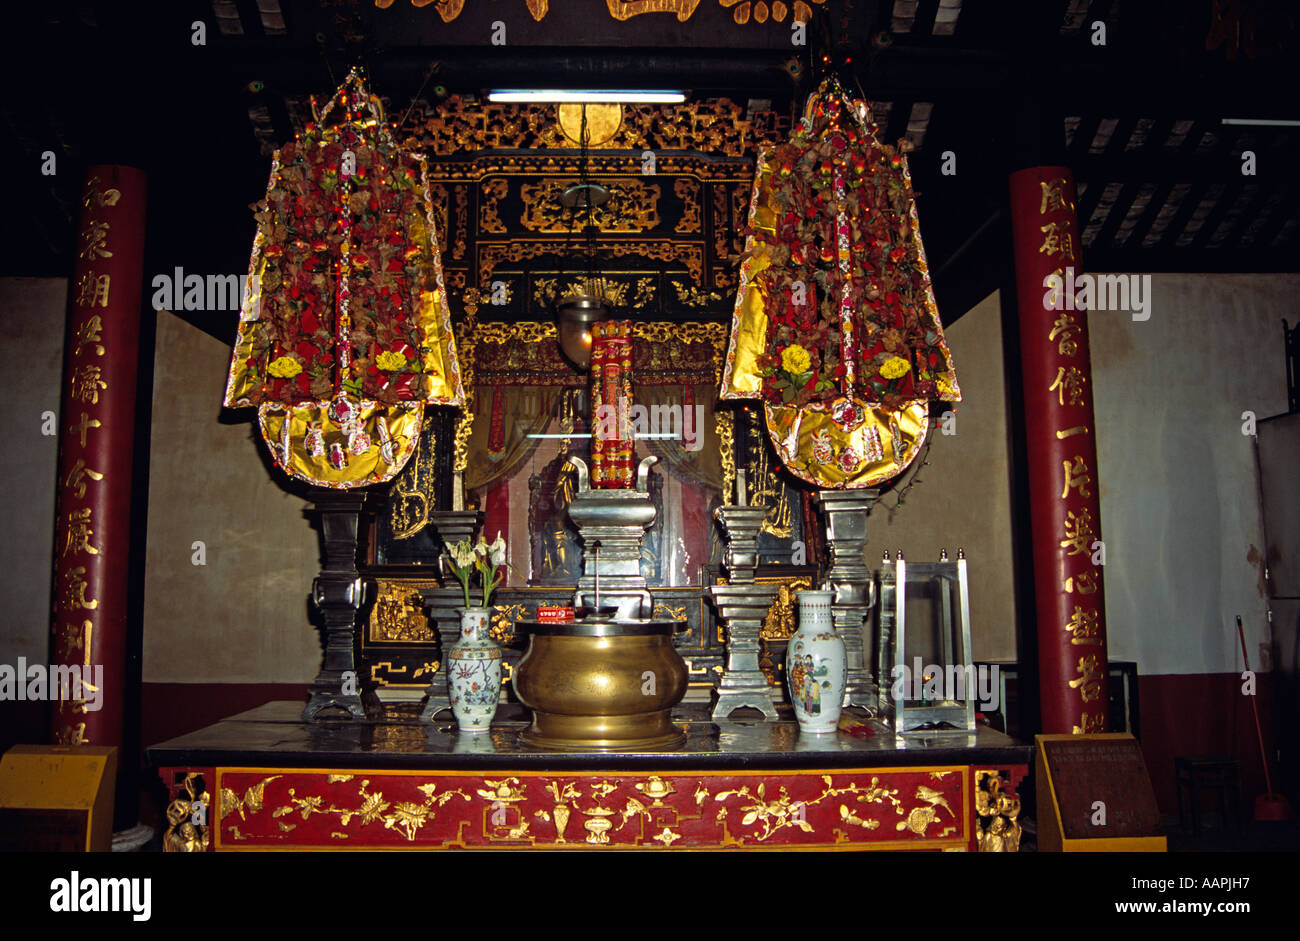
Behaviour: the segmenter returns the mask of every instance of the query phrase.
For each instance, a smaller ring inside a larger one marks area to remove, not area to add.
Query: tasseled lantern
[[[266,197],[256,208],[257,229],[225,400],[227,407],[258,406],[261,431],[277,466],[292,476],[319,486],[345,489],[385,482],[399,472],[416,448],[425,404],[461,405],[464,401],[423,156],[401,151],[385,124],[380,104],[354,70],[323,109],[316,110],[303,138],[276,151]]]
[[[788,141],[760,155],[749,216],[749,230],[721,391],[722,399],[762,399],[769,434],[781,460],[798,478],[827,489],[869,487],[898,475],[916,458],[927,435],[929,401],[960,401],[952,359],[944,340],[921,240],[906,157],[897,149],[879,144],[865,102],[853,99],[832,80],[810,97],[804,116]]]

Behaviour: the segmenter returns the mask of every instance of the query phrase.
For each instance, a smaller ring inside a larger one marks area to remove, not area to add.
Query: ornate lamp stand
[[[847,680],[843,706],[860,706],[874,715],[880,710],[879,688],[870,671],[875,652],[865,651],[862,626],[876,600],[874,581],[865,561],[868,513],[880,493],[877,489],[823,490],[818,492],[817,499],[825,514],[827,542],[830,549],[831,565],[827,578],[836,593],[832,613],[836,631],[846,643]]]
[[[756,584],[754,574],[758,561],[757,542],[761,524],[769,507],[725,505],[718,508],[715,515],[722,524],[727,544],[725,560],[730,584],[708,587],[725,629],[727,655],[725,669],[718,686],[718,697],[712,713],[713,721],[725,721],[735,709],[746,707],[759,710],[767,721],[777,721],[775,703],[780,691],[771,686],[759,666],[761,627],[778,589],[777,584]]]
[[[460,586],[451,575],[444,575],[442,581],[451,583],[443,587],[422,589],[421,593],[429,619],[434,623],[439,639],[439,655],[442,662],[433,675],[426,691],[427,698],[420,717],[421,722],[433,722],[439,713],[451,710],[445,660],[447,653],[460,636],[460,618],[455,609],[464,607],[464,594]],[[472,538],[482,523],[484,514],[481,510],[438,510],[430,513],[430,520],[446,546]]]
[[[313,582],[311,598],[321,613],[325,627],[325,649],[322,668],[310,688],[310,699],[301,716],[305,721],[314,720],[323,709],[342,709],[350,718],[365,719],[366,715],[359,691],[354,652],[356,614],[364,601],[364,581],[358,573],[356,562],[360,516],[365,500],[365,493],[313,488],[311,495],[315,505],[307,512],[320,514],[323,549],[323,568]],[[351,677],[351,693],[344,690],[349,673]]]

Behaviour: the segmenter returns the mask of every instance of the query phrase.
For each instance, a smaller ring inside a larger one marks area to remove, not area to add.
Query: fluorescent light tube
[[[1254,118],[1225,118],[1221,120],[1222,125],[1255,126],[1300,127],[1300,120],[1289,120]]]
[[[678,91],[621,91],[524,89],[520,90],[493,90],[488,94],[489,101],[507,103],[557,103],[574,102],[603,103],[680,103],[686,100],[685,93]]]
[[[526,435],[527,438],[536,439],[570,439],[580,437],[588,437],[590,432],[579,433],[573,432],[568,434],[560,433],[549,434],[545,433],[531,433]],[[635,440],[650,439],[671,439],[679,437],[676,433],[667,432],[661,433],[633,434]]]

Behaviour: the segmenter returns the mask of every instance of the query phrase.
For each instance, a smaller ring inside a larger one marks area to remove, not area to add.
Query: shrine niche
[[[262,405],[261,424],[274,458],[292,474],[333,489],[371,486],[363,502],[349,501],[325,533],[336,560],[336,632],[350,611],[367,619],[359,649],[369,697],[415,696],[427,676],[425,719],[438,714],[456,594],[448,566],[455,565],[469,607],[466,559],[473,557],[509,567],[489,619],[508,693],[521,660],[516,625],[535,625],[543,611],[599,610],[602,573],[619,622],[679,625],[687,680],[703,695],[724,689],[713,718],[750,706],[775,720],[782,646],[795,633],[793,592],[816,585],[829,547],[837,627],[848,649],[848,704],[874,710],[878,693],[859,627],[874,603],[858,550],[871,498],[808,490],[807,484],[854,489],[885,481],[914,461],[927,432],[926,400],[959,398],[921,248],[905,159],[877,141],[865,105],[831,82],[809,99],[804,119],[787,139],[786,121],[721,100],[674,106],[501,106],[453,96],[430,110],[409,110],[394,137],[356,72],[304,130],[306,140],[282,149],[261,214],[227,401]],[[348,671],[340,636],[331,642],[337,660],[310,710],[340,705],[356,716],[362,705],[334,688]],[[355,533],[370,597],[343,583],[354,510],[361,513]],[[550,315],[578,294],[600,312],[575,333],[573,322],[558,330]],[[394,209],[411,224],[365,242],[391,191],[406,194]],[[554,726],[536,739],[575,746],[584,735]],[[663,726],[622,742],[676,740]],[[461,406],[456,412],[411,410],[427,401]]]
[[[435,157],[429,166],[433,211],[452,308],[466,405],[457,417],[436,413],[424,422],[415,454],[376,505],[364,570],[378,578],[419,579],[445,546],[432,519],[441,511],[471,505],[480,508],[484,533],[509,532],[515,568],[497,603],[497,634],[509,638],[513,620],[531,618],[539,605],[562,603],[580,565],[580,543],[566,512],[575,477],[568,457],[591,458],[591,426],[585,379],[561,354],[548,313],[574,283],[570,257],[578,241],[559,197],[584,172],[614,195],[595,218],[604,294],[616,309],[635,318],[632,402],[650,417],[665,416],[682,440],[638,439],[635,459],[655,455],[662,461],[647,481],[657,517],[643,544],[640,569],[656,598],[655,609],[688,624],[680,640],[692,683],[707,687],[721,662],[721,641],[700,590],[720,561],[721,544],[710,516],[734,488],[736,450],[732,410],[715,408],[725,313],[757,146],[783,129],[783,118],[762,112],[747,118],[740,107],[725,100],[678,106],[599,106],[590,117],[590,154],[578,148],[581,122],[574,106],[501,106],[452,97],[431,110],[413,110],[399,132],[407,144]],[[360,649],[366,674],[381,689],[422,689],[414,675],[431,662],[435,645],[412,640],[379,642],[373,607]],[[772,537],[787,565],[800,529],[786,524]],[[520,651],[506,649],[506,686]]]
[[[539,606],[563,604],[581,568],[581,543],[566,513],[577,482],[567,457],[591,458],[591,426],[587,378],[564,361],[552,323],[462,325],[457,340],[469,406],[437,450],[449,468],[456,455],[465,455],[461,480],[468,503],[482,507],[484,532],[512,534],[512,564],[518,569],[499,593],[496,612],[499,633],[509,637],[513,621],[531,619]],[[684,439],[647,438],[636,441],[636,458],[659,457],[648,484],[657,516],[641,547],[641,572],[653,594],[655,612],[686,623],[677,643],[687,662],[692,685],[710,690],[725,642],[702,592],[718,578],[723,546],[711,516],[735,488],[737,447],[735,410],[717,407],[714,392],[721,365],[724,328],[720,323],[633,323],[632,328],[632,402],[684,432]],[[424,445],[388,492],[386,509],[373,523],[373,574],[415,580],[424,566],[434,564],[441,546],[428,511],[437,501],[414,496],[426,471],[436,464]],[[758,457],[751,476],[754,504],[773,496],[772,526],[764,544],[767,565],[790,568],[812,510],[803,493],[768,458]],[[432,660],[433,643],[376,644],[376,616],[372,611],[362,655],[372,678],[393,692],[422,690],[425,684],[412,678]],[[755,450],[765,445],[741,415],[740,425]],[[521,651],[506,649],[507,665],[517,662]],[[787,637],[792,610],[785,617]]]

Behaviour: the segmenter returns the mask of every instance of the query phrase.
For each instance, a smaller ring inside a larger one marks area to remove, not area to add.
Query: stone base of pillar
[[[152,839],[156,832],[155,828],[138,822],[136,825],[125,830],[113,832],[111,850],[115,853],[140,852]]]
[[[860,707],[876,715],[880,708],[879,689],[871,672],[873,658],[865,652],[862,625],[875,604],[875,584],[865,560],[868,515],[880,492],[875,489],[822,490],[815,496],[826,517],[826,536],[831,559],[827,580],[836,593],[832,609],[836,631],[845,642],[847,674],[843,707]]]

